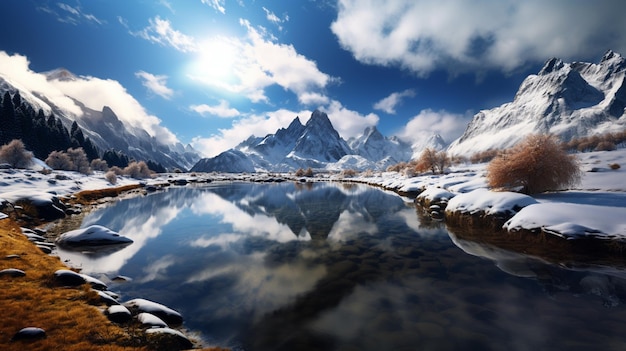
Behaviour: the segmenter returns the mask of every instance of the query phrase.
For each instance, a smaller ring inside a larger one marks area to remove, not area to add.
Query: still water
[[[160,302],[183,313],[186,328],[199,332],[205,343],[243,350],[626,350],[626,282],[618,271],[600,272],[589,269],[565,269],[528,256],[461,239],[448,232],[442,223],[431,220],[404,197],[367,186],[328,183],[284,184],[227,183],[196,187],[172,188],[149,196],[127,199],[89,213],[82,225],[101,224],[135,240],[133,244],[114,252],[94,254],[60,251],[60,257],[87,273],[105,280],[122,274],[133,281],[108,283],[111,290],[120,293],[122,301],[140,297]]]

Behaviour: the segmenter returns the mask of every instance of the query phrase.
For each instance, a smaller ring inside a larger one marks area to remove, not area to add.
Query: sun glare
[[[201,47],[189,69],[189,74],[192,78],[218,87],[225,88],[236,84],[236,71],[238,56],[238,50],[236,44],[231,42],[226,38],[213,38],[202,43]]]

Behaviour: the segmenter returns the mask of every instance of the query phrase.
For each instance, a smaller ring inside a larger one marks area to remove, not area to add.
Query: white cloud
[[[39,10],[47,13],[53,16],[60,22],[77,26],[85,20],[100,25],[106,23],[106,21],[99,19],[95,15],[88,13],[83,12],[80,6],[71,6],[65,3],[59,2],[55,5],[62,11],[59,12],[54,8],[44,5],[37,8]]]
[[[301,93],[298,97],[299,102],[306,106],[315,105],[325,105],[329,103],[330,99],[325,95],[320,93],[314,92],[303,92],[305,93]]]
[[[277,43],[275,39],[262,28],[254,28],[247,20],[240,20],[240,24],[247,29],[247,36],[242,38],[224,37],[212,37],[202,42],[199,46],[198,56],[195,63],[189,66],[189,77],[204,84],[232,93],[244,95],[253,102],[270,102],[264,91],[268,86],[277,85],[297,95],[300,101],[306,102],[311,100],[313,92],[319,95],[315,99],[319,100],[322,95],[318,92],[337,79],[320,71],[315,62],[298,53],[292,45]]]
[[[297,115],[300,119],[301,123],[306,124],[312,114],[312,110],[302,110],[298,112],[282,109],[257,115],[251,115],[233,122],[230,129],[219,129],[219,134],[207,138],[197,137],[192,141],[192,146],[207,157],[212,157],[237,145],[252,135],[259,137],[275,132],[279,129],[288,127]],[[367,126],[377,125],[379,119],[377,115],[373,114],[364,115],[346,108],[337,101],[332,100],[327,106],[320,106],[320,110],[326,112],[334,127],[344,139],[360,135]]]
[[[158,15],[154,18],[149,20],[149,26],[138,32],[132,32],[131,34],[135,35],[152,42],[165,46],[170,46],[181,52],[193,52],[197,50],[197,45],[194,38],[183,33],[173,28],[170,21],[166,19],[161,19]],[[119,16],[117,20],[121,20]],[[124,25],[124,21],[120,23]]]
[[[626,52],[626,23],[623,19],[626,3],[620,0],[582,1],[556,0],[547,2],[542,0],[487,0],[475,1],[453,0],[431,1],[399,0],[339,0],[337,19],[330,25],[342,47],[351,52],[357,60],[365,63],[387,66],[401,66],[420,75],[426,75],[436,69],[444,69],[454,73],[495,69],[510,72],[531,62],[541,62],[554,56],[568,60],[595,59],[609,48],[621,52]]]
[[[277,26],[279,30],[283,31],[282,30],[283,28],[281,24],[289,20],[287,15],[282,19],[279,17],[274,13],[265,7],[262,7],[262,8],[266,14],[266,19]]]
[[[410,97],[415,97],[415,91],[411,89],[408,89],[401,92],[395,92],[386,97],[374,104],[374,109],[380,110],[389,114],[395,114],[396,112],[395,108],[401,103],[403,98]]]
[[[192,146],[207,157],[212,157],[237,145],[252,135],[259,136],[264,136],[271,133],[275,133],[279,128],[286,128],[297,115],[303,123],[310,117],[312,111],[305,110],[298,113],[289,110],[282,109],[259,115],[251,115],[244,118],[233,121],[231,128],[227,129],[220,129],[218,135],[214,135],[208,138],[197,137],[192,140]]]
[[[31,71],[26,57],[19,55],[8,55],[5,51],[0,51],[0,74],[18,88],[39,93],[46,96],[53,104],[79,117],[83,116],[81,110],[73,101],[71,97],[82,102],[89,108],[99,111],[105,106],[109,106],[124,123],[131,126],[145,129],[151,135],[167,145],[178,141],[174,134],[160,124],[160,119],[154,115],[150,115],[138,101],[128,93],[120,83],[114,80],[91,77],[77,77],[71,80],[54,80],[48,81],[45,75]]]
[[[207,5],[211,7],[215,10],[223,14],[225,14],[225,8],[224,6],[225,0],[201,0],[202,3]]]
[[[194,105],[190,106],[190,109],[202,115],[212,115],[224,118],[230,118],[239,116],[242,114],[236,109],[230,107],[228,102],[222,99],[219,104],[214,106],[206,105],[208,104]]]
[[[414,116],[403,128],[397,136],[409,142],[416,142],[437,134],[441,135],[446,142],[450,142],[461,136],[472,116],[470,112],[463,114],[455,114],[444,110],[436,111],[429,109],[421,111],[418,115]]]
[[[134,74],[142,80],[142,85],[148,89],[152,93],[158,95],[167,100],[171,99],[174,94],[173,90],[167,87],[167,76],[163,75],[154,75],[144,71],[139,71]]]

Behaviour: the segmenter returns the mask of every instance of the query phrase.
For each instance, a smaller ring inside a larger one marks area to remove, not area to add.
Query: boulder
[[[54,274],[54,279],[57,284],[64,286],[79,286],[84,284],[87,282],[82,274],[77,273],[70,270],[63,269],[57,270]]]
[[[113,305],[108,307],[105,313],[109,320],[115,323],[124,323],[129,321],[132,319],[132,315],[130,311],[126,307],[122,305]]]
[[[165,327],[160,328],[155,328],[147,329],[146,333],[150,336],[156,337],[156,341],[160,347],[164,347],[170,350],[185,350],[193,348],[193,344],[184,334],[177,330]]]
[[[43,329],[36,327],[26,327],[17,332],[11,339],[11,341],[28,340],[37,340],[41,339],[46,338],[46,333]]]
[[[133,243],[132,239],[127,238],[112,230],[103,226],[97,225],[93,225],[88,227],[70,231],[63,234],[57,239],[57,244],[66,247],[77,247],[79,248],[88,247],[92,248],[103,247],[118,245],[127,245]]]
[[[183,320],[182,315],[178,312],[170,308],[158,303],[151,301],[143,299],[138,298],[129,301],[123,304],[131,310],[139,313],[144,312],[150,313],[160,318],[164,321],[169,325],[177,325],[182,324]]]
[[[137,314],[137,319],[143,326],[152,327],[168,327],[167,325],[163,320],[156,316],[150,313],[144,312]]]
[[[22,277],[26,275],[26,273],[22,270],[13,268],[10,268],[6,269],[0,270],[0,277]]]

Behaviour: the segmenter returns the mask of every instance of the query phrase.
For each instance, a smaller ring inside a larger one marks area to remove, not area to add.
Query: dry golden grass
[[[2,314],[0,321],[0,350],[47,350],[83,351],[96,350],[110,351],[125,350],[160,350],[164,348],[145,337],[141,330],[129,328],[124,329],[109,321],[96,304],[98,297],[86,285],[81,288],[67,288],[55,286],[52,278],[55,271],[59,269],[67,269],[58,258],[44,254],[22,234],[18,225],[10,219],[0,220],[0,269],[15,268],[25,271],[27,276],[15,278],[0,277],[0,310]],[[46,330],[46,339],[32,341],[10,341],[17,331],[26,327],[38,327]],[[8,255],[19,255],[19,258],[7,258]],[[206,350],[223,350],[221,349],[202,349]]]
[[[0,221],[0,269],[17,268],[27,272],[25,277],[16,278],[0,277],[0,304],[3,316],[0,322],[0,349],[5,350],[139,350],[147,348],[134,348],[121,344],[128,341],[123,330],[110,322],[97,308],[89,303],[96,299],[87,286],[80,289],[71,289],[56,287],[52,284],[51,278],[57,269],[66,268],[57,258],[44,254],[22,235],[18,226],[12,221],[6,219]],[[10,341],[14,334],[24,327],[39,327],[46,331],[47,338],[36,341]],[[16,254],[21,257],[14,259],[6,259],[6,256]]]
[[[81,191],[75,194],[75,201],[82,204],[87,204],[100,199],[108,197],[116,197],[125,192],[136,189],[141,188],[141,184],[133,184],[129,185],[112,188],[101,189],[95,190],[87,190]]]

